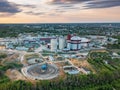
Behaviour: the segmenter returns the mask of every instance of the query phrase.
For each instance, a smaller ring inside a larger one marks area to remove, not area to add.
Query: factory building
[[[50,43],[51,39],[55,39],[55,37],[41,37],[40,40],[41,42]]]
[[[80,48],[84,48],[88,46],[89,46],[90,40],[86,38],[81,38],[77,36],[72,36],[72,38],[69,34],[67,41],[67,48],[70,50],[76,51],[82,49]]]
[[[0,45],[5,45],[11,42],[9,39],[0,38]]]
[[[28,48],[34,48],[32,47],[36,48],[40,47],[40,45],[37,41],[33,40],[24,40],[23,43],[24,46]]]

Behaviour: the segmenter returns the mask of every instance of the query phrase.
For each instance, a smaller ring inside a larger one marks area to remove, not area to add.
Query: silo
[[[80,51],[81,47],[81,43],[78,44],[78,48]]]
[[[78,45],[77,43],[71,43],[71,49],[74,50],[78,50],[78,47],[77,49]]]
[[[69,49],[70,51],[71,47],[71,43],[69,41],[67,44],[67,49]]]
[[[73,36],[71,39],[71,50],[79,50],[80,49],[79,45],[81,41],[81,38],[77,36]]]
[[[59,49],[62,50],[64,49],[65,45],[65,41],[64,37],[60,37],[59,40]]]
[[[56,51],[57,49],[57,43],[58,45],[57,39],[51,39],[51,51]]]

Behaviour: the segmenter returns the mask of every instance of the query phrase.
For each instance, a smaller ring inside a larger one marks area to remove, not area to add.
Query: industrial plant
[[[12,24],[0,25],[0,82],[0,90],[7,90],[9,89],[14,90],[20,88],[19,90],[35,90],[33,89],[40,90],[82,90],[93,90],[112,90],[114,89],[119,90],[119,86],[120,68],[120,24],[116,24],[114,23],[110,25],[108,24],[95,24],[97,23],[91,24],[86,23],[84,24],[77,23],[61,24],[56,23],[52,24]],[[93,88],[97,83],[99,86]],[[114,86],[110,89],[111,85]]]
[[[104,36],[95,36],[89,35],[85,36],[81,36],[74,34],[69,34],[65,36],[60,35],[48,36],[49,35],[43,36],[39,35],[35,36],[33,36],[30,34],[28,35],[21,35],[17,38],[1,38],[0,41],[0,50],[16,53],[16,52],[20,54],[19,58],[21,63],[25,66],[21,68],[21,71],[24,77],[31,80],[47,80],[59,77],[65,73],[72,75],[77,74],[89,74],[93,72],[94,72],[89,66],[89,65],[86,61],[87,58],[90,51],[93,50],[102,50],[107,49],[103,46],[106,45],[109,43],[117,43],[117,39],[112,38]]]
[[[62,51],[60,52],[69,51],[67,52],[72,51],[77,51],[85,49],[95,48],[102,47],[102,45],[106,45],[108,43],[116,43],[117,41],[117,39],[111,38],[104,36],[78,36],[74,34],[69,34],[66,36],[43,36],[37,35],[39,36],[35,36],[27,35],[29,36],[23,35],[22,35],[18,38],[1,38],[0,41],[0,49],[10,49],[15,50],[26,51],[45,50],[53,52],[57,52]],[[112,40],[109,40],[110,39]]]

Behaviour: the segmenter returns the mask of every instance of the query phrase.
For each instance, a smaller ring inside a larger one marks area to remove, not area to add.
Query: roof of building
[[[89,42],[90,40],[86,38],[81,38],[81,42]]]
[[[74,41],[76,41],[87,42],[91,41],[89,39],[85,38],[81,38],[78,36],[74,36],[70,39]]]
[[[70,39],[73,40],[81,40],[81,38],[77,36],[74,36]]]

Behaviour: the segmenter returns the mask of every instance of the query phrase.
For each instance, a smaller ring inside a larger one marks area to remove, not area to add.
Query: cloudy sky
[[[70,23],[88,22],[120,22],[120,0],[0,0],[0,23],[57,23]]]

